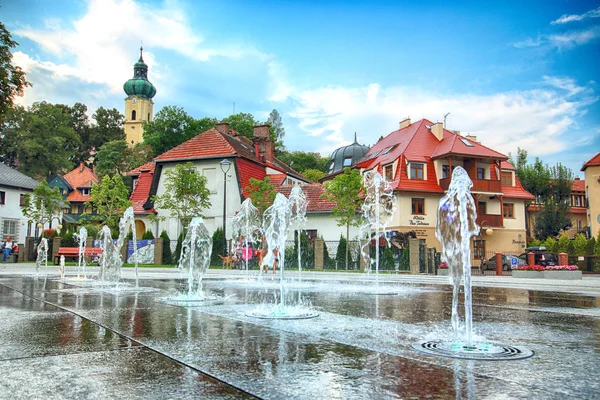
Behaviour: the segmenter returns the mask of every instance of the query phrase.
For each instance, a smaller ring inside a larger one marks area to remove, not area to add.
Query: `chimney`
[[[229,130],[229,126],[228,122],[221,121],[223,122],[219,122],[216,124],[216,128],[220,133],[224,135],[228,134]]]
[[[410,118],[403,119],[405,120],[400,121],[400,126],[399,124],[400,129],[402,129],[412,124]]]
[[[274,145],[273,141],[269,138],[270,125],[266,124],[254,126],[253,135],[253,142],[255,146],[255,153],[256,157],[263,161],[268,162],[273,162],[274,158]]]
[[[434,135],[439,141],[442,141],[444,135],[443,134],[443,123],[439,122],[438,122],[431,126],[431,131]]]
[[[477,136],[475,135],[466,135],[465,138],[472,142],[476,143],[480,143],[478,142],[477,141]]]

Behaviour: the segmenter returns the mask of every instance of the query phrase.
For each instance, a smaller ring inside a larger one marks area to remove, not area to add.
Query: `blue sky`
[[[271,109],[280,111],[286,129],[285,144],[289,150],[316,151],[326,155],[339,146],[350,143],[356,131],[360,142],[369,145],[396,129],[401,119],[442,121],[447,112],[447,128],[475,135],[483,144],[509,155],[521,147],[551,165],[561,161],[579,175],[581,165],[600,150],[600,76],[600,1],[401,2],[397,1],[141,1],[129,0],[0,1],[0,17],[21,45],[14,51],[15,62],[23,67],[33,85],[19,101],[26,105],[43,100],[56,103],[84,102],[92,112],[99,106],[124,109],[123,83],[132,76],[141,40],[144,44],[144,59],[149,65],[149,79],[156,87],[155,112],[167,105],[179,105],[195,117],[227,117],[234,110],[252,113],[258,120],[266,120]]]

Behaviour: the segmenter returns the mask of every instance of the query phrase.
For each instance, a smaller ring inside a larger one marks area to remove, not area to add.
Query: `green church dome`
[[[125,82],[123,89],[128,96],[132,96],[134,95],[138,97],[152,99],[156,93],[156,87],[150,82],[149,82],[147,77],[148,67],[144,62],[142,56],[143,47],[140,47],[140,58],[134,65],[134,77]]]

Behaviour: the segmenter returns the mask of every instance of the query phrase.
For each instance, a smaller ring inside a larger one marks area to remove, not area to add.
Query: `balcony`
[[[478,214],[476,221],[477,224],[483,227],[487,228],[488,226],[493,228],[496,227],[503,227],[503,219],[502,215],[484,214]]]
[[[502,186],[500,180],[491,180],[483,179],[475,180],[471,178],[473,181],[473,186],[470,191],[483,192],[489,192],[502,193]],[[448,190],[451,181],[451,177],[446,178],[442,178],[439,183],[443,190]]]

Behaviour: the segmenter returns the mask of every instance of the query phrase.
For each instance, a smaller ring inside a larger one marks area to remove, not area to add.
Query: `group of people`
[[[267,242],[263,233],[262,238],[262,244],[261,248],[257,250],[253,250],[249,243],[245,241],[245,237],[240,235],[236,244],[232,256],[234,264],[238,265],[243,262],[251,260],[253,257],[257,257],[259,267],[264,273],[268,272],[269,265],[271,266],[274,274],[276,271],[278,260],[278,249],[273,250],[274,260],[270,261],[266,260],[265,258],[268,252]]]
[[[2,262],[5,263],[10,255],[14,252],[17,252],[18,247],[17,247],[16,243],[14,243],[11,236],[6,236],[6,238],[1,247],[2,251]]]

